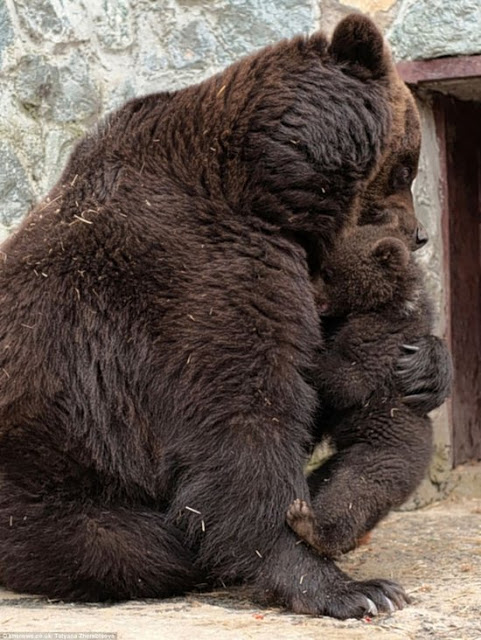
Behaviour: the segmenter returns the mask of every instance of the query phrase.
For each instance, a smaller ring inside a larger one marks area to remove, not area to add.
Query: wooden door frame
[[[406,62],[401,62],[396,65],[401,78],[409,85],[414,87],[433,82],[443,82],[457,80],[464,80],[481,77],[481,55],[467,56],[449,57],[424,60],[418,60]]]
[[[453,345],[452,317],[455,310],[450,307],[456,291],[451,290],[451,255],[453,243],[460,234],[451,235],[453,228],[453,221],[448,214],[453,207],[453,196],[455,180],[449,170],[452,165],[451,160],[448,156],[449,138],[453,131],[453,116],[456,112],[456,105],[450,96],[451,90],[455,97],[454,87],[470,86],[477,82],[478,92],[481,87],[481,55],[416,61],[399,63],[397,67],[402,78],[413,89],[414,93],[428,95],[432,108],[440,155],[440,164],[441,228],[443,251],[443,274],[445,290],[445,306],[444,310],[446,334],[449,344]],[[459,433],[453,433],[456,412],[460,406],[459,401],[453,412],[453,403],[449,403],[447,408],[454,465],[470,458],[466,453],[466,446]],[[472,448],[473,458],[481,458],[481,446],[474,441]],[[478,195],[481,200],[481,191],[478,185]],[[481,102],[481,92],[476,100]]]

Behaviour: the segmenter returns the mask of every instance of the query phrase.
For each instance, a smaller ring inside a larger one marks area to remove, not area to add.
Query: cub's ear
[[[377,79],[387,75],[390,67],[390,55],[385,46],[382,34],[370,18],[360,14],[350,14],[339,23],[334,31],[329,49],[329,53],[334,60],[347,65],[351,74],[363,79]]]
[[[407,246],[399,239],[391,237],[386,237],[375,242],[372,249],[372,255],[380,265],[401,270],[407,267],[410,259],[410,252]]]

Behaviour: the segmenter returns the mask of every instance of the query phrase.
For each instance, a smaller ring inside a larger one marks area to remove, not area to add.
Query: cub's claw
[[[409,353],[414,353],[420,350],[420,347],[415,345],[403,344],[402,346],[405,351]]]
[[[296,499],[289,505],[286,516],[287,523],[290,527],[298,536],[303,541],[315,549],[322,555],[327,554],[321,539],[318,534],[315,518],[311,506],[305,501],[300,499]]]
[[[442,404],[450,392],[452,381],[452,368],[451,357],[443,341],[432,335],[427,335],[416,340],[416,344],[402,344],[404,354],[398,359],[396,367],[396,385],[400,395],[413,411],[420,415],[424,415]]]
[[[294,522],[298,519],[308,518],[312,516],[312,511],[307,502],[301,499],[297,498],[289,506],[287,512],[287,518],[289,522]]]

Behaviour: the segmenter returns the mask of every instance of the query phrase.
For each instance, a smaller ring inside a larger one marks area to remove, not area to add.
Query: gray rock
[[[211,62],[216,45],[216,40],[208,24],[203,20],[192,20],[187,25],[173,33],[168,44],[168,48],[171,62],[174,67],[178,69],[189,67],[202,67]]]
[[[50,64],[44,56],[24,56],[20,61],[15,78],[15,86],[17,98],[32,117],[50,119],[59,122],[71,122],[88,120],[98,115],[100,108],[100,97],[98,89],[91,78],[88,65],[78,52],[74,52],[62,67],[57,67]]]
[[[59,93],[53,105],[52,117],[58,122],[75,122],[82,121],[93,122],[99,117],[101,108],[101,98],[99,89],[95,83],[88,64],[80,51],[75,51],[60,69],[59,84]]]
[[[51,0],[12,0],[18,15],[20,25],[28,34],[32,39],[38,41],[45,40],[49,40],[56,43],[67,42],[73,37],[73,29],[65,11],[58,12]],[[61,10],[63,2],[55,3]]]
[[[14,33],[10,16],[8,9],[6,5],[5,0],[0,0],[0,65],[2,64],[3,58],[3,53],[6,48],[13,42],[14,38]]]
[[[16,96],[26,111],[33,117],[39,117],[50,118],[52,115],[53,106],[58,98],[60,91],[60,85],[59,80],[60,74],[58,69],[47,62],[46,58],[42,56],[27,55],[21,58],[15,76],[15,86]]]
[[[102,47],[111,50],[116,51],[125,49],[132,45],[134,38],[130,4],[129,0],[100,0],[95,3],[91,3],[90,7],[92,11],[96,33]]]
[[[150,48],[148,51],[142,51],[138,59],[143,73],[147,76],[154,76],[159,73],[162,73],[169,69],[169,60],[167,55]]]
[[[419,167],[413,190],[417,215],[427,230],[429,237],[429,242],[416,255],[418,260],[426,270],[426,283],[429,291],[436,303],[436,313],[440,323],[442,320],[442,311],[444,307],[443,293],[444,287],[443,258],[443,249],[440,213],[442,206],[440,199],[439,184],[441,170],[439,162],[440,155],[437,140],[435,123],[430,105],[418,100],[418,106],[421,118],[422,136],[422,146]],[[436,327],[439,334],[443,334],[445,328],[441,325]]]
[[[75,145],[85,132],[82,127],[68,126],[70,127],[57,126],[48,131],[44,139],[44,166],[40,182],[44,188],[45,192],[48,192],[49,188],[57,182],[62,172]]]
[[[447,56],[474,54],[481,52],[481,0],[417,0],[413,2],[409,0],[404,1],[388,35],[390,41],[397,59],[423,59]]]
[[[107,95],[104,104],[104,112],[110,112],[118,108],[132,98],[136,96],[136,91],[131,79],[127,79],[126,81],[113,88]]]
[[[217,52],[218,57],[222,64],[226,64],[237,58],[285,37],[291,37],[299,33],[307,33],[312,31],[314,24],[313,3],[308,0],[230,0],[225,6],[219,16],[217,32],[220,43]]]
[[[8,229],[15,225],[23,216],[34,201],[34,194],[24,169],[15,151],[9,143],[4,141],[0,141],[0,225]]]

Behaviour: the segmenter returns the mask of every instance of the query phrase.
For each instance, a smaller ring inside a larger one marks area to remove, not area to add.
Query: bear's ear
[[[410,252],[406,245],[399,239],[391,237],[386,237],[375,242],[372,249],[372,254],[378,263],[387,267],[401,270],[407,267],[410,259]]]
[[[383,36],[372,20],[362,14],[350,14],[339,23],[334,31],[329,49],[329,53],[336,61],[346,64],[352,74],[363,79],[371,78],[376,79],[387,75],[390,67],[390,57],[385,47]]]

